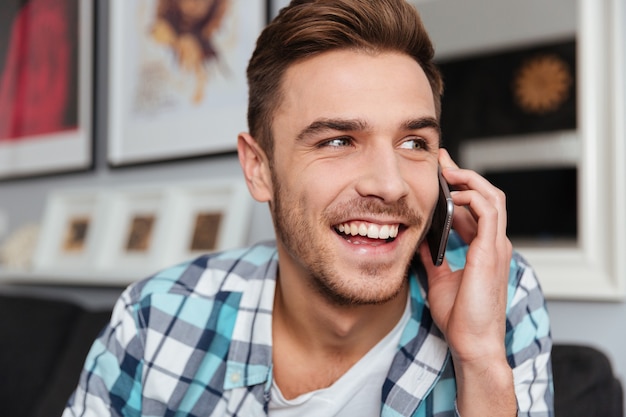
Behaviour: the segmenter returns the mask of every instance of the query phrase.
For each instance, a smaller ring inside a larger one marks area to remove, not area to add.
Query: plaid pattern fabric
[[[114,308],[110,324],[94,343],[85,363],[78,387],[70,399],[63,416],[266,416],[272,379],[271,318],[278,261],[274,243],[267,243],[240,250],[204,256],[192,262],[171,268],[130,286],[122,295]],[[403,333],[399,349],[382,390],[381,416],[455,416],[456,389],[453,368],[448,350],[440,332],[433,323],[425,300],[426,280],[417,262],[411,271],[411,294],[412,316]],[[512,262],[509,293],[506,345],[509,360],[514,372],[520,415],[536,417],[552,416],[552,379],[549,358],[551,343],[548,320],[543,298],[532,271],[517,254]],[[466,248],[457,235],[451,235],[447,257],[453,267],[462,268]]]

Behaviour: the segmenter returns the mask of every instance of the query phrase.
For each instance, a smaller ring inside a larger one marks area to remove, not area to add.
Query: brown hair
[[[273,157],[272,118],[281,101],[281,82],[287,68],[297,61],[329,51],[340,49],[356,49],[370,52],[393,51],[404,53],[414,58],[425,72],[433,91],[436,110],[440,115],[440,99],[443,88],[440,74],[433,62],[434,48],[416,10],[404,0],[292,0],[263,31],[257,41],[256,48],[248,65],[247,74],[249,89],[248,124],[251,135],[256,139],[271,161]]]

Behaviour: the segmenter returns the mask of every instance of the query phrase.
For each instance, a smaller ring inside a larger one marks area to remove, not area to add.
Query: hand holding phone
[[[454,204],[451,197],[448,185],[441,171],[441,167],[438,168],[439,188],[439,195],[437,205],[434,212],[430,228],[426,236],[432,259],[433,265],[440,266],[443,261],[448,238],[450,232],[454,208]]]

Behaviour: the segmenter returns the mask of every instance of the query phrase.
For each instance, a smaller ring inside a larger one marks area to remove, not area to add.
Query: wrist
[[[505,336],[498,334],[494,336],[486,336],[476,337],[472,339],[465,339],[460,342],[453,343],[449,342],[450,352],[456,366],[461,365],[470,369],[488,367],[495,364],[507,364],[505,343],[503,342]]]
[[[469,381],[479,380],[482,381],[486,378],[493,383],[497,385],[504,385],[512,382],[513,375],[512,370],[504,355],[486,356],[470,360],[463,360],[453,355],[452,357],[457,378]]]
[[[455,362],[454,366],[457,379],[457,404],[460,415],[464,417],[481,416],[515,416],[517,412],[517,404],[514,386],[513,373],[505,357],[460,362]]]

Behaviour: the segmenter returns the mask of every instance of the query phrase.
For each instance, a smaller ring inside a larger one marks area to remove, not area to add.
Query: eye
[[[335,138],[325,141],[320,144],[320,147],[332,147],[337,148],[342,147],[346,147],[351,145],[351,141],[349,138],[343,137],[338,137],[340,138]]]
[[[404,141],[400,144],[400,148],[402,149],[417,150],[427,150],[429,147],[427,140],[424,139],[419,137],[413,137]]]

